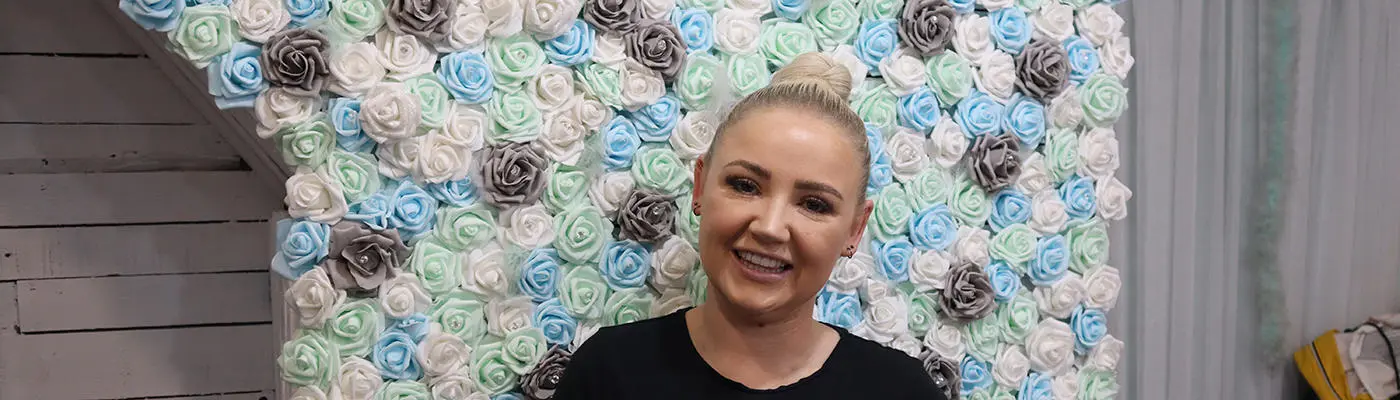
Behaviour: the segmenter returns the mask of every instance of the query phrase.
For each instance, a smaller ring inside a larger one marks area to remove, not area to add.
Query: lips
[[[788,263],[783,260],[751,252],[739,250],[734,250],[733,253],[745,268],[756,272],[768,274],[779,274],[792,269],[792,264]]]

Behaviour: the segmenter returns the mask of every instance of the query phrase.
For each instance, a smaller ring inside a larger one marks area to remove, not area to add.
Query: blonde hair
[[[861,161],[862,183],[869,181],[870,160],[864,122],[846,102],[852,90],[852,76],[848,69],[826,54],[810,52],[799,55],[775,73],[769,85],[746,96],[736,104],[719,125],[712,144],[703,157],[708,162],[729,127],[756,111],[772,108],[789,108],[807,111],[825,118],[832,123],[854,144],[853,148]],[[861,189],[859,198],[863,199],[865,192]]]

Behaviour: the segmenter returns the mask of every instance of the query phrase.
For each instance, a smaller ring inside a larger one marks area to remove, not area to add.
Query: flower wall
[[[1120,163],[1113,125],[1128,105],[1122,81],[1135,63],[1111,0],[120,0],[119,8],[144,28],[168,33],[170,49],[209,73],[209,93],[221,108],[253,108],[261,137],[275,141],[296,173],[286,182],[288,219],[280,221],[271,269],[293,282],[284,296],[298,318],[298,332],[279,351],[280,376],[296,388],[295,399],[548,399],[573,350],[601,327],[659,316],[705,301],[706,279],[695,248],[698,219],[690,210],[691,167],[708,148],[726,106],[767,84],[772,72],[803,52],[826,51],[850,69],[857,84],[849,103],[866,122],[872,162],[868,192],[876,206],[860,253],[840,262],[818,299],[814,317],[916,357],[954,399],[1110,399],[1117,391],[1115,367],[1124,344],[1106,333],[1105,313],[1117,303],[1119,271],[1109,264],[1106,225],[1124,217],[1131,192],[1113,176]]]

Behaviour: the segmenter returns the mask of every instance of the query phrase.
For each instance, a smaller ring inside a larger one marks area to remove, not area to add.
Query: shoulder
[[[934,382],[924,370],[920,361],[900,351],[840,330],[843,349],[840,354],[841,368],[861,376],[866,382],[878,382],[879,386],[900,392],[887,394],[892,398],[944,399]]]
[[[661,317],[601,328],[581,344],[574,353],[573,362],[599,366],[605,363],[623,362],[632,365],[654,354],[667,352],[667,347],[672,345],[676,329],[676,318],[684,318],[680,313]]]

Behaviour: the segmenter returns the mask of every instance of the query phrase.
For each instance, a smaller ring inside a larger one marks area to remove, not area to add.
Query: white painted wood
[[[279,349],[283,343],[294,339],[297,325],[296,314],[286,303],[283,293],[288,289],[292,282],[277,274],[270,274],[271,309],[273,330],[272,338],[274,347]],[[279,370],[273,369],[276,399],[283,399],[290,398],[294,389],[291,384],[280,379]],[[273,239],[266,242],[272,249],[279,245],[275,242],[276,228],[276,221],[289,217],[285,211],[275,213],[270,220],[264,227]]]
[[[8,336],[12,336],[16,334],[15,326],[17,325],[18,318],[16,285],[13,283],[6,283],[0,282],[0,344],[3,344],[4,337]],[[0,364],[0,382],[3,382],[4,373],[3,364]],[[6,347],[0,346],[0,350]]]
[[[118,275],[138,275],[265,270],[272,255],[266,244],[273,242],[276,235],[265,230],[266,222],[231,223],[80,227],[11,229],[0,229],[0,281],[11,280],[86,277]]]
[[[222,171],[218,172],[154,172],[107,174],[54,174],[0,175],[0,187],[8,193],[4,202],[0,204],[0,226],[107,224],[162,222],[261,220],[272,210],[280,208],[280,200],[259,189],[254,173],[244,171]]]
[[[40,280],[20,281],[18,285],[19,330],[22,334],[62,331],[263,322],[270,322],[268,272],[248,272],[243,273],[167,275]]]
[[[117,28],[100,7],[116,7],[116,1],[61,1],[39,0],[9,0],[0,2],[0,53],[76,53],[99,54],[140,54],[141,50],[127,38],[112,33],[117,32]]]
[[[179,397],[160,399],[163,400],[269,400],[274,399],[272,391],[261,391],[259,392],[238,393],[201,396]]]
[[[203,119],[172,86],[150,60],[142,58],[103,58],[18,55],[0,55],[0,100],[0,122],[129,123],[203,123]]]
[[[123,125],[63,125],[8,124],[0,126],[0,173],[17,173],[137,172],[181,170],[234,170],[242,168],[243,163],[235,151],[207,126]]]
[[[270,375],[266,373],[275,363],[276,353],[270,345],[271,325],[210,327],[24,335],[7,338],[4,347],[5,356],[0,358],[0,399],[115,399],[261,391],[271,387]]]

